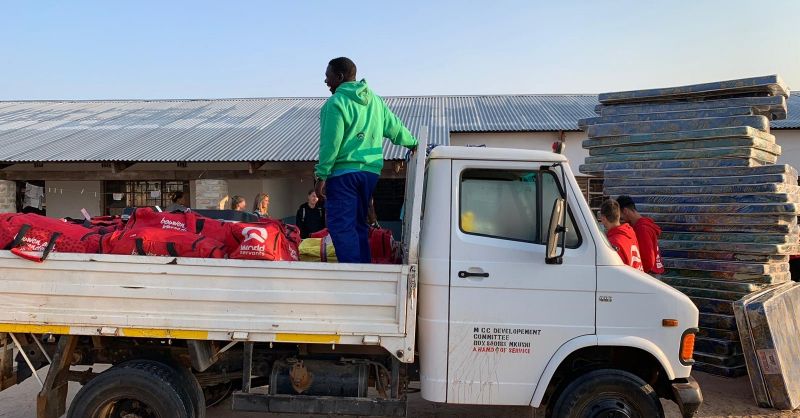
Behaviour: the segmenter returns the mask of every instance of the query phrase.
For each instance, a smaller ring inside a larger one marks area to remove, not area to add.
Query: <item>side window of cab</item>
[[[459,211],[460,228],[463,233],[501,239],[546,245],[546,230],[555,199],[560,196],[560,188],[557,177],[550,171],[534,171],[487,169],[469,169],[462,172]],[[581,241],[580,236],[574,225],[572,214],[569,213],[567,224],[568,232],[566,238],[566,248],[579,248]]]

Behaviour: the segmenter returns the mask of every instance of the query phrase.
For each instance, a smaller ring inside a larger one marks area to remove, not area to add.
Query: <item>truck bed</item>
[[[408,160],[402,238],[404,265],[392,265],[307,262],[273,262],[267,261],[95,254],[53,253],[41,264],[18,258],[9,251],[0,251],[0,332],[200,340],[276,342],[381,346],[403,362],[413,362],[416,330],[417,282],[416,277],[428,128],[422,127],[417,154]]]
[[[408,316],[416,315],[415,269],[409,265],[389,265],[288,262],[85,254],[53,253],[44,263],[35,263],[20,258],[7,251],[0,251],[0,332],[41,333],[211,340],[234,340],[336,344],[379,344],[392,352],[413,346],[414,328],[408,328]],[[400,360],[412,361],[412,354]]]

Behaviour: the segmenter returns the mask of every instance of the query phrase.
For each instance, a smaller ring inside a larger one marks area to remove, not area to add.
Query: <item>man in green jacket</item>
[[[330,61],[327,67],[325,82],[333,95],[323,105],[320,116],[320,135],[319,162],[315,169],[317,195],[326,199],[327,225],[340,263],[370,263],[369,228],[366,222],[370,200],[383,167],[383,138],[413,150],[417,147],[417,141],[399,119],[393,114],[380,97],[376,95],[368,88],[365,80],[356,81],[356,66],[349,58],[341,57]]]

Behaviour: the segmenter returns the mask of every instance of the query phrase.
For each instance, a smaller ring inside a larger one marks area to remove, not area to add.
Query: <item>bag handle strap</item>
[[[166,249],[169,255],[173,257],[179,257],[179,253],[176,249],[175,244],[174,242],[167,242],[166,245]]]
[[[138,255],[146,255],[143,244],[143,239],[139,238],[137,238],[136,240],[135,238],[135,243],[136,251]]]
[[[41,257],[41,261],[43,261],[47,258],[54,248],[57,240],[62,234],[63,233],[58,232],[54,232],[51,236],[49,241],[47,245],[44,249]]]
[[[31,228],[31,224],[23,224],[20,228],[17,234],[14,239],[10,244],[6,246],[5,250],[9,250],[18,246],[22,241],[24,237],[29,231]]]

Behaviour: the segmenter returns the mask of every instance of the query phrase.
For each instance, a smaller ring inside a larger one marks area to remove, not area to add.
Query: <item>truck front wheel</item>
[[[590,372],[578,377],[565,388],[558,397],[553,409],[552,418],[640,418],[663,417],[664,413],[659,399],[653,388],[637,376],[626,371],[611,369],[603,369]]]
[[[89,381],[77,394],[71,404],[67,416],[69,418],[127,418],[131,417],[142,418],[193,418],[195,415],[188,389],[184,387],[183,380],[176,370],[162,363],[144,360],[134,360],[115,366]]]

